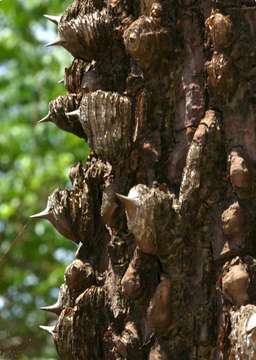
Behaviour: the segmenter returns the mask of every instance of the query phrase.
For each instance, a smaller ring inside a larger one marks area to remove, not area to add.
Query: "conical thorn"
[[[47,208],[41,212],[31,215],[30,218],[48,219],[49,220],[51,219],[52,215],[51,210],[50,212],[48,208]]]
[[[54,335],[54,332],[55,326],[44,326],[40,325],[39,327],[43,330],[51,334],[52,335]]]
[[[64,79],[62,79],[58,81],[57,84],[64,84]]]
[[[122,203],[125,207],[126,213],[127,211],[127,215],[130,219],[134,217],[135,217],[138,206],[138,202],[135,200],[123,195],[116,193],[116,195],[118,198]]]
[[[51,114],[49,111],[48,114],[44,117],[38,121],[38,124],[46,122],[51,122]]]
[[[45,14],[46,15],[43,15],[45,18],[57,25],[59,24],[61,17],[62,16],[53,16]]]
[[[58,302],[54,304],[49,306],[42,307],[39,309],[47,312],[53,313],[57,315],[59,315],[61,313],[62,309],[62,308]]]
[[[63,43],[65,43],[62,39],[58,38],[54,41],[46,44],[45,47],[57,46],[61,46],[65,44]]]
[[[73,110],[75,111],[65,113],[66,116],[78,116],[79,118],[80,114],[80,110],[78,108],[77,110]]]

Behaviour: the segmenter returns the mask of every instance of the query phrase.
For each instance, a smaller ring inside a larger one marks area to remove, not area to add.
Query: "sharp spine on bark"
[[[76,230],[72,228],[72,221],[69,215],[70,211],[68,205],[68,200],[70,196],[70,192],[67,190],[62,190],[56,189],[48,198],[47,206],[45,210],[39,213],[31,216],[34,218],[38,218],[45,219],[51,222],[51,223],[60,234],[76,243],[78,243],[77,235],[74,231]]]
[[[136,213],[138,206],[138,201],[135,200],[129,197],[116,193],[116,195],[121,202],[124,206],[128,216],[130,218],[134,217],[136,214]]]
[[[165,192],[157,188],[153,188],[151,189],[142,184],[138,184],[129,190],[128,198],[122,197],[125,202],[129,199],[128,205],[133,204],[130,213],[126,210],[127,224],[129,230],[133,233],[136,242],[140,250],[144,253],[161,256],[168,256],[172,250],[172,233],[162,229],[170,228],[170,229],[174,227],[174,223],[176,220],[176,214],[173,206],[174,194],[169,192]],[[136,203],[136,207],[134,207],[134,202]],[[166,216],[166,212],[168,212],[168,216]]]
[[[68,21],[61,21],[58,27],[59,33],[59,37],[65,49],[71,53],[74,57],[90,61],[96,58],[99,58],[102,52],[109,53],[113,39],[113,21],[107,9],[100,11],[97,10],[83,15],[78,14],[76,18],[73,18]]]
[[[51,114],[49,111],[48,114],[44,117],[38,121],[38,124],[47,122],[51,122]]]
[[[64,308],[69,305],[69,293],[67,285],[65,283],[60,286],[60,287],[58,295],[58,298],[55,304],[49,306],[45,306],[40,308],[41,310],[56,314],[58,316],[59,316]]]
[[[59,24],[61,17],[62,16],[53,16],[45,14],[43,16],[50,21],[57,25]]]
[[[44,326],[40,325],[39,327],[43,330],[47,332],[52,335],[54,335],[54,332],[55,326]]]
[[[58,46],[62,46],[66,43],[65,42],[63,39],[59,38],[58,38],[52,42],[47,43],[45,46],[46,47]]]
[[[57,84],[64,84],[64,79],[62,79],[58,81]]]
[[[50,220],[52,217],[51,211],[47,208],[45,209],[41,212],[31,215],[30,218],[34,218],[45,219]]]
[[[69,95],[59,96],[53,100],[49,104],[49,111],[46,117],[40,120],[39,123],[49,122],[53,123],[62,130],[72,133],[77,136],[84,139],[86,136],[78,118],[71,118],[66,116],[64,112],[71,112],[78,108],[80,102],[81,96],[76,94],[67,94]]]
[[[42,310],[48,312],[53,313],[57,315],[59,315],[60,314],[62,309],[59,303],[57,302],[54,304],[49,306],[41,307],[40,306],[40,310]]]

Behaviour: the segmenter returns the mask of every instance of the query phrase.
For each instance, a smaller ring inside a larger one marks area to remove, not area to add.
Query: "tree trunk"
[[[256,266],[254,242],[255,220],[255,173],[256,151],[255,103],[256,8],[254,1],[238,0],[183,0],[178,1],[164,0],[75,0],[61,18],[48,17],[58,25],[59,39],[54,43],[67,49],[75,58],[70,68],[65,70],[65,84],[69,95],[60,97],[50,103],[48,116],[41,121],[51,121],[61,128],[87,140],[92,150],[86,163],[73,166],[69,172],[73,190],[57,190],[49,197],[46,210],[34,216],[47,218],[59,232],[79,245],[75,260],[67,267],[57,304],[44,309],[58,314],[58,321],[51,331],[60,359],[96,360],[101,359],[155,360],[218,359],[256,359]]]

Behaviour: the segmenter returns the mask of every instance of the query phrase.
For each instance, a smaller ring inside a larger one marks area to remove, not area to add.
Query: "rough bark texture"
[[[58,314],[57,324],[50,329],[60,358],[70,360],[117,360],[256,359],[256,320],[255,199],[256,125],[255,114],[256,54],[256,10],[254,1],[236,0],[177,0],[75,0],[60,19],[52,19],[58,26],[59,38],[55,44],[64,46],[75,58],[71,66],[65,70],[65,84],[69,94],[53,101],[49,107],[49,115],[42,121],[52,121],[60,128],[88,140],[91,152],[85,164],[76,164],[70,172],[73,190],[57,190],[50,196],[46,211],[35,216],[48,218],[59,232],[79,245],[74,262],[67,268],[57,304],[44,309]]]

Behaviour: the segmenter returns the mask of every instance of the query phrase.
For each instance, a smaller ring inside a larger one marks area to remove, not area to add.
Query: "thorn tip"
[[[55,326],[46,326],[40,325],[39,327],[43,330],[51,334],[52,336],[54,333]]]
[[[62,39],[58,38],[52,42],[47,43],[45,46],[46,47],[57,46],[61,46],[65,43],[64,42]]]
[[[137,201],[126,196],[122,195],[118,193],[116,193],[117,198],[118,198],[125,207],[125,209],[129,218],[135,217],[137,209],[138,205]]]
[[[61,17],[62,16],[53,16],[45,14],[46,15],[43,15],[45,18],[57,25],[59,24]]]
[[[38,124],[47,122],[51,122],[51,115],[49,111],[48,114],[37,122]]]
[[[62,310],[61,306],[57,303],[56,304],[48,306],[40,307],[40,311],[41,310],[48,312],[53,313],[57,315],[59,315],[60,314]]]
[[[30,218],[48,219],[49,219],[51,215],[51,211],[50,213],[49,209],[46,208],[46,209],[41,212],[31,215]]]

